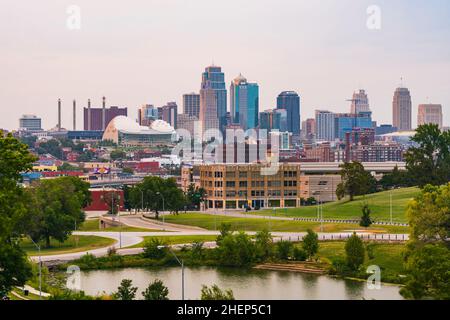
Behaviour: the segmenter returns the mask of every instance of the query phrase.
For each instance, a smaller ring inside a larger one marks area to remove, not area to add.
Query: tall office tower
[[[42,127],[41,122],[42,124],[41,118],[40,118],[35,115],[23,115],[19,120],[19,129],[20,131],[24,131],[35,132],[42,131]]]
[[[372,128],[372,120],[370,111],[366,112],[361,111],[356,114],[350,113],[351,114],[345,113],[338,113],[334,115],[335,121],[334,127],[335,131],[334,137],[339,139],[343,141],[346,137],[346,133],[352,132],[353,129],[357,128],[364,129],[368,129]]]
[[[76,100],[73,100],[73,131],[76,131]]]
[[[163,120],[168,123],[174,128],[176,128],[177,122],[177,110],[178,110],[176,102],[168,102],[167,104],[162,107],[161,108],[161,118],[159,119]]]
[[[138,123],[142,126],[148,126],[154,121],[158,119],[159,119],[158,110],[157,108],[150,104],[144,104],[139,108],[138,113]]]
[[[302,122],[302,135],[307,139],[313,139],[316,131],[316,124],[315,119],[309,118],[311,119],[306,119],[306,120]]]
[[[189,94],[184,94],[183,97],[183,113],[192,116],[199,118],[200,108],[200,95],[196,93],[191,93]]]
[[[61,99],[58,99],[58,121],[57,128],[59,132],[61,129]]]
[[[316,137],[318,140],[333,141],[335,140],[335,114],[329,111],[323,110],[316,110],[315,113],[316,133]]]
[[[438,104],[422,104],[418,106],[418,112],[417,125],[419,126],[425,124],[437,124],[441,130],[443,123],[442,105]]]
[[[83,108],[84,114],[84,130],[93,131],[102,131],[103,125],[103,108],[91,108],[90,99],[88,102],[88,108]],[[116,106],[112,106],[108,108],[105,108],[105,124],[107,128],[109,122],[117,116],[128,116],[127,107],[121,108]]]
[[[287,131],[291,132],[295,135],[300,135],[300,97],[296,92],[292,91],[284,91],[278,95],[277,100],[277,109],[285,109],[287,112]]]
[[[259,86],[255,83],[249,83],[245,77],[244,78],[241,74],[233,80],[230,87],[230,107],[233,123],[240,124],[244,130],[256,128],[258,125],[259,101]]]
[[[400,131],[410,131],[412,128],[412,105],[410,91],[406,88],[397,88],[394,94],[393,101],[393,126],[396,127]]]
[[[219,129],[223,132],[226,125],[227,101],[227,92],[224,79],[224,74],[221,70],[221,67],[215,66],[208,66],[202,74],[202,80],[200,92],[200,113],[199,118],[201,125],[202,133],[210,129]]]
[[[351,109],[350,113],[355,114],[359,113],[360,112],[369,112],[370,110],[369,104],[368,97],[365,91],[366,90],[360,89],[359,92],[354,92],[351,100]]]
[[[264,129],[269,131],[273,130],[277,130],[281,132],[287,131],[287,111],[284,109],[275,109],[273,110],[265,110],[260,113],[259,126],[260,129]]]

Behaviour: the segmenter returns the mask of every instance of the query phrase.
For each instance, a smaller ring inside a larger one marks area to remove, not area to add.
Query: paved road
[[[80,252],[42,256],[42,261],[46,262],[55,261],[68,261],[77,259],[88,253],[98,257],[106,255],[109,248],[115,247],[120,255],[135,254],[142,252],[142,248],[126,248],[142,242],[144,236],[172,236],[209,235],[218,235],[219,231],[215,231],[189,230],[191,231],[169,232],[82,232],[74,232],[74,235],[84,235],[99,236],[113,239],[117,241],[112,245],[107,247]],[[408,234],[387,234],[357,233],[364,239],[378,240],[403,241],[408,240]],[[300,241],[306,233],[304,232],[272,232],[275,241],[283,240],[290,241]],[[336,240],[348,238],[353,232],[330,233],[318,233],[319,240]],[[215,246],[214,242],[209,242],[206,244],[209,248]],[[38,257],[34,256],[30,258],[37,263]],[[245,232],[252,236],[255,232]]]

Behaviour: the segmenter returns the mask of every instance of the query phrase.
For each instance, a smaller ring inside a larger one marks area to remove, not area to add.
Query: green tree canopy
[[[439,185],[446,183],[450,180],[450,131],[441,132],[438,126],[434,124],[426,124],[418,127],[415,134],[411,140],[418,144],[418,146],[409,148],[406,154],[406,166],[408,171],[412,176],[417,184],[422,187],[428,184]]]
[[[123,279],[121,282],[120,286],[118,288],[117,292],[113,294],[113,297],[118,300],[134,300],[136,295],[137,287],[133,287],[132,284],[132,280],[128,279]]]
[[[318,235],[315,232],[310,229],[308,229],[306,234],[303,238],[302,243],[302,247],[306,254],[308,259],[312,258],[318,251],[319,247]]]
[[[363,242],[354,232],[353,235],[346,241],[345,245],[345,249],[346,257],[345,256],[347,266],[353,271],[357,271],[364,262],[365,258],[365,250]]]
[[[210,287],[209,287],[205,285],[202,286],[201,295],[201,300],[235,300],[234,295],[232,290],[223,290],[219,288],[216,284],[215,284]]]
[[[142,294],[145,300],[169,300],[168,296],[169,292],[168,288],[164,285],[163,281],[159,280],[160,279],[156,279],[151,283],[150,283],[146,290],[142,292]]]
[[[354,197],[358,195],[364,195],[370,193],[376,192],[376,180],[370,173],[365,171],[364,166],[359,162],[347,162],[339,166],[342,168],[340,173],[342,181],[337,187],[336,195],[340,199],[347,195],[350,197],[350,201],[353,201]]]
[[[360,221],[360,226],[367,228],[368,227],[372,224],[372,221],[370,217],[371,210],[367,204],[365,204],[362,209],[362,215]]]
[[[27,190],[29,194],[28,215],[23,224],[27,226],[27,233],[35,242],[45,240],[47,248],[50,246],[50,237],[62,242],[67,239],[75,228],[75,225],[81,225],[85,218],[85,214],[83,208],[90,200],[90,195],[88,189],[88,184],[77,178],[69,177],[45,180],[34,183],[32,187]]]

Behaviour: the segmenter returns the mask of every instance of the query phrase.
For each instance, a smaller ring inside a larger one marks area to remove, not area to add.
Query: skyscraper
[[[176,128],[177,122],[177,106],[176,102],[168,102],[165,106],[161,107],[161,119],[168,123],[174,128]]]
[[[215,66],[208,66],[202,74],[202,80],[200,92],[200,110],[199,119],[201,124],[202,132],[204,132],[210,129],[219,129],[223,132],[226,125],[227,99],[227,92],[224,79],[224,74],[221,70],[221,67]]]
[[[192,116],[199,118],[200,108],[200,95],[196,93],[190,93],[188,94],[184,94],[183,97],[183,113]]]
[[[140,107],[138,111],[138,123],[142,126],[149,126],[153,121],[158,119],[158,109],[153,106],[153,105],[149,104],[145,104]]]
[[[284,91],[278,95],[277,100],[277,109],[285,109],[287,112],[287,131],[291,132],[296,135],[300,135],[300,97],[296,92],[292,91]]]
[[[240,75],[233,80],[230,87],[230,106],[233,123],[240,124],[244,130],[256,128],[258,125],[259,101],[259,84],[247,82],[247,79],[240,74]]]
[[[412,105],[410,91],[406,88],[397,88],[394,94],[393,101],[393,126],[396,127],[400,131],[410,131],[412,127]]]
[[[366,90],[360,89],[359,92],[354,92],[351,100],[352,104],[351,105],[351,109],[350,113],[355,114],[359,113],[360,112],[369,112],[370,110],[369,104],[368,97],[365,91]]]
[[[273,130],[277,130],[281,132],[287,132],[287,111],[284,109],[275,109],[273,110],[265,110],[260,113],[259,125],[260,129],[264,129],[269,131]]]
[[[316,133],[316,137],[318,140],[333,141],[335,140],[335,114],[329,111],[323,110],[315,110]]]
[[[418,106],[418,112],[417,125],[430,124],[437,124],[441,130],[443,123],[442,105],[438,104],[422,104]]]

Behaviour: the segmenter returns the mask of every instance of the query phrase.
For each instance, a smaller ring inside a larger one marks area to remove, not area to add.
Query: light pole
[[[164,212],[165,208],[165,202],[164,197],[161,192],[158,191],[156,194],[161,196],[163,203],[163,208],[162,212],[163,220],[163,226],[165,222]]]
[[[390,197],[390,222],[392,226],[393,220],[393,215],[392,200],[392,190],[391,188],[389,193]]]
[[[42,263],[41,258],[41,249],[40,245],[39,245],[30,237],[31,240],[36,247],[37,247],[39,255],[39,298],[41,301],[42,297],[42,272],[41,267]]]
[[[141,205],[142,215],[144,212],[144,194],[143,190],[139,189],[141,193]]]
[[[169,250],[175,258],[178,263],[180,264],[182,271],[182,300],[184,300],[184,286],[185,288],[184,281],[184,261],[179,259],[176,255],[175,253],[170,246],[160,246],[157,248],[168,248]]]

